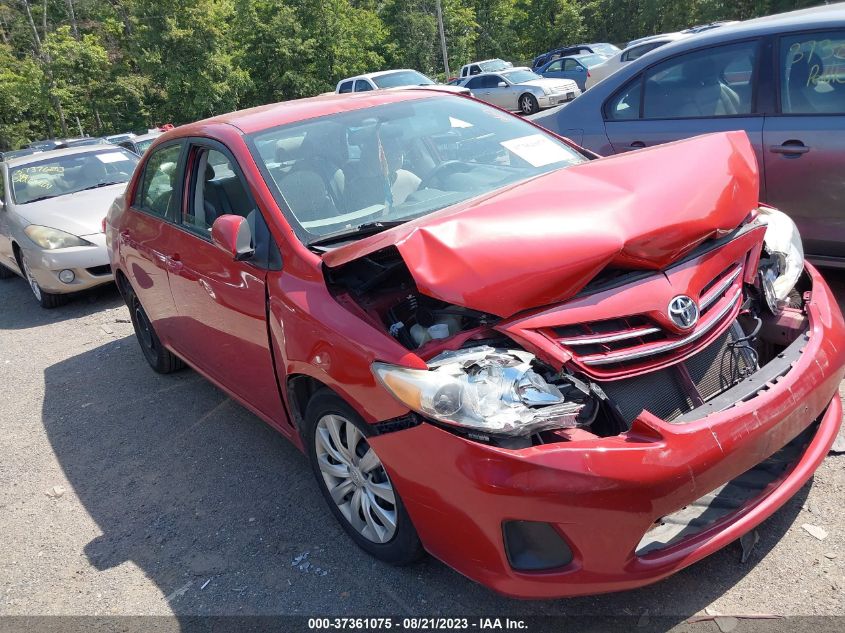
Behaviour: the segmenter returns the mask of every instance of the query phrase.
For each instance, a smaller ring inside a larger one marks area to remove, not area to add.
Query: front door
[[[211,227],[216,218],[229,213],[248,218],[255,240],[270,238],[262,216],[231,153],[220,144],[198,140],[189,148],[186,172],[187,195],[183,196],[181,214],[169,256],[169,280],[177,310],[176,349],[187,361],[230,390],[252,408],[270,420],[277,422],[286,419],[276,381],[267,328],[266,297],[267,261],[250,260],[236,261],[211,242]]]
[[[706,133],[745,130],[757,154],[758,163],[762,165],[762,139],[763,117],[754,113],[754,95],[756,60],[759,54],[759,41],[753,40],[679,54],[649,68],[617,92],[605,105],[605,129],[614,151],[618,153],[678,140]]]
[[[764,159],[766,182],[766,201],[790,215],[798,225],[807,255],[845,258],[845,30],[788,35],[780,38],[777,72],[780,86],[778,115],[766,117],[763,132]]]

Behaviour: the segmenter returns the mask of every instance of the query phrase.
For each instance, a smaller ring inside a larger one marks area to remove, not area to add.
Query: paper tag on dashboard
[[[526,161],[534,167],[540,167],[562,161],[568,161],[572,159],[572,153],[553,140],[541,134],[535,134],[504,141],[499,144]]]
[[[111,163],[123,161],[127,160],[127,157],[123,153],[119,152],[107,152],[109,153],[97,154],[95,155],[97,159],[104,163]]]

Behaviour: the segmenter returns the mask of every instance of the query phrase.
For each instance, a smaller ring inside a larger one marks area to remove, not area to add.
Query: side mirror
[[[500,81],[499,83],[498,81],[497,87],[501,88],[505,88],[509,86],[508,85],[506,82],[502,81]]]
[[[584,68],[580,66],[579,66],[575,69],[579,72],[583,72],[584,70]]]
[[[233,260],[240,261],[247,259],[253,255],[255,251],[252,245],[252,237],[250,227],[245,217],[233,215],[222,215],[214,221],[211,231],[212,242],[220,249],[231,256]]]

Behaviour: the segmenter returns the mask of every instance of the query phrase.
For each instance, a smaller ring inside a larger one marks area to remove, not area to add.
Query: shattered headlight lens
[[[44,226],[36,225],[28,225],[24,230],[27,236],[36,244],[40,247],[47,250],[52,250],[77,246],[89,246],[93,244],[81,238],[66,232],[56,229]]]
[[[442,353],[428,362],[429,370],[411,369],[384,363],[373,363],[372,368],[377,378],[394,397],[414,411],[442,422],[494,434],[521,436],[553,428],[576,427],[576,418],[584,405],[580,403],[568,402],[557,387],[549,383],[530,367],[535,356],[525,351],[496,349],[487,345],[467,349]]]
[[[795,286],[804,268],[804,255],[802,241],[796,225],[791,218],[782,212],[769,207],[759,207],[760,221],[767,225],[764,241],[764,247],[773,263],[761,270],[763,287],[769,307],[775,312],[781,311],[786,303],[789,295]]]

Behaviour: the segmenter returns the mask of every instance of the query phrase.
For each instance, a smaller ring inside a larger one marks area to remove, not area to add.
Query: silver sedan
[[[103,230],[103,221],[113,199],[122,193],[140,158],[124,149],[108,145],[98,145],[56,150],[0,161],[0,279],[18,274],[27,280],[37,301],[46,309],[60,305],[68,294],[113,281]]]
[[[475,97],[491,104],[510,111],[518,111],[524,114],[530,114],[571,101],[582,93],[573,79],[551,79],[542,77],[526,68],[515,68],[503,71],[479,74],[469,78],[461,84],[470,89]]]

